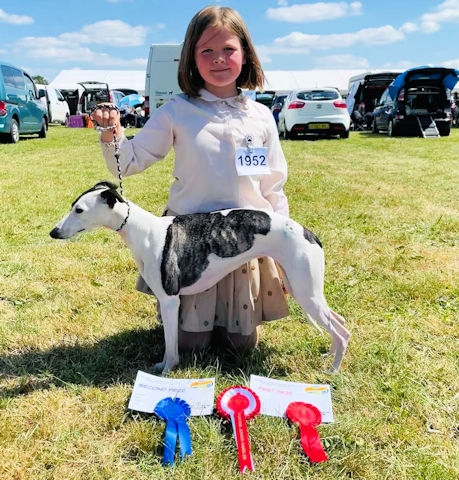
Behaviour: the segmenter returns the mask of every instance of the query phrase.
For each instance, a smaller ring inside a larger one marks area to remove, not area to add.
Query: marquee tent
[[[63,70],[50,82],[50,86],[54,88],[68,90],[77,89],[79,82],[95,81],[109,84],[109,89],[114,89],[127,88],[136,90],[143,95],[145,88],[145,70],[95,70],[71,69],[69,70]]]
[[[333,70],[290,70],[286,71],[280,70],[269,70],[265,71],[267,81],[265,86],[265,90],[271,90],[279,92],[284,92],[300,88],[314,88],[326,86],[332,86],[338,88],[343,94],[347,93],[349,77],[363,72],[360,70]],[[145,78],[146,74],[145,70],[93,70],[72,69],[68,70],[62,70],[50,83],[51,86],[58,89],[77,89],[77,82],[96,81],[107,83],[111,89],[128,88],[137,90],[141,94],[145,94]]]

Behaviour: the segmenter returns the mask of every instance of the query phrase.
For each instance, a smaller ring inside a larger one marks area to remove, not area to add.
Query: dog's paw
[[[164,361],[155,364],[154,367],[155,370],[163,375],[167,375],[170,372],[178,365],[178,361],[176,362],[168,363],[167,361],[163,360]]]
[[[159,362],[154,365],[154,370],[161,373],[164,373],[165,368],[166,364],[166,362],[164,361],[160,362]]]
[[[339,369],[336,368],[332,366],[326,370],[326,373],[331,375],[335,375],[338,374],[339,370]]]

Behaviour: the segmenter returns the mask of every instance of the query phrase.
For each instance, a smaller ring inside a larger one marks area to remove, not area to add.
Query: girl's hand
[[[100,103],[91,111],[90,117],[94,124],[95,128],[101,132],[101,140],[104,142],[109,142],[113,141],[113,135],[115,134],[118,139],[121,135],[120,113],[118,108],[114,105],[110,103]]]

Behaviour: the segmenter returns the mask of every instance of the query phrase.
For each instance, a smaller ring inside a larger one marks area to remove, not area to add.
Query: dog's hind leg
[[[334,358],[333,364],[329,370],[331,373],[336,372],[339,370],[342,360],[346,351],[350,336],[350,332],[345,327],[345,320],[343,317],[332,310],[329,310],[330,325],[335,334],[331,332],[332,342],[329,352]]]
[[[165,350],[163,361],[155,364],[155,370],[160,371],[164,375],[174,368],[179,363],[178,344],[178,319],[180,303],[180,299],[179,296],[174,296],[161,299],[157,298],[160,304],[162,321],[164,330]]]
[[[350,334],[344,325],[345,321],[343,317],[332,311],[328,306],[324,297],[319,298],[296,298],[301,307],[308,315],[312,319],[314,323],[323,328],[330,334],[332,343],[328,354],[333,356],[333,363],[329,370],[330,373],[338,372],[348,345]]]

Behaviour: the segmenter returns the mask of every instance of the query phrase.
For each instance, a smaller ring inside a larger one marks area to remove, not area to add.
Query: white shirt
[[[175,152],[174,181],[170,189],[168,208],[179,214],[206,212],[228,208],[247,208],[273,210],[287,216],[289,212],[288,203],[283,188],[287,178],[287,164],[282,151],[274,118],[268,107],[250,99],[242,93],[235,97],[221,99],[202,89],[198,98],[190,98],[182,94],[173,97],[154,112],[144,126],[130,141],[123,136],[120,141],[120,169],[123,177],[141,172],[156,162],[164,158],[173,146]],[[238,176],[235,164],[236,148],[247,147],[247,136],[251,136],[253,147],[266,147],[270,174],[262,175]],[[102,150],[108,168],[114,176],[118,176],[113,144],[105,144]]]

